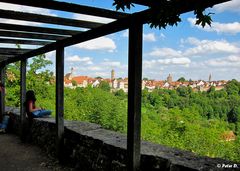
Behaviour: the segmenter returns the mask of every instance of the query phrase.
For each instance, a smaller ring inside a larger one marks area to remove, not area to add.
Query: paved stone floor
[[[73,169],[60,166],[56,160],[48,156],[38,147],[29,144],[23,143],[20,140],[16,135],[8,134],[0,134],[0,170],[3,171],[69,171],[73,170]]]

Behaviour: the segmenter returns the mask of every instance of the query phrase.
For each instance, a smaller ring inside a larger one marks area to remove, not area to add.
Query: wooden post
[[[62,155],[63,145],[64,127],[64,117],[63,119],[64,113],[64,48],[62,47],[57,47],[56,54],[56,118],[57,136],[56,144],[57,146],[57,155],[60,162],[62,162]]]
[[[1,91],[0,94],[0,123],[2,120],[3,116],[5,112],[5,89]],[[1,65],[0,68],[0,80],[4,87],[5,85],[5,65]]]
[[[26,118],[26,111],[24,103],[26,99],[26,70],[27,60],[21,60],[20,76],[20,82],[21,80],[20,85],[20,115],[21,121],[22,127],[24,123]]]
[[[128,171],[135,171],[140,169],[140,161],[141,153],[140,155],[141,143],[141,101],[142,69],[142,36],[143,28],[142,24],[136,22],[136,21],[132,20],[131,25],[129,29],[129,42],[128,77],[128,120],[127,143],[127,154],[128,160],[127,167]]]

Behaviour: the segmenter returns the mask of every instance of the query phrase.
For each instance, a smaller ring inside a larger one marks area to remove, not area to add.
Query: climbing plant
[[[152,6],[150,8],[152,12],[151,15],[150,19],[148,22],[151,28],[160,28],[158,29],[166,28],[166,26],[171,25],[169,26],[177,25],[181,20],[180,16],[180,12],[174,8],[170,8],[173,3],[174,2],[167,0],[158,0],[158,5]],[[211,15],[214,13],[205,13],[206,9],[200,7],[196,9],[195,8],[194,13],[196,17],[196,24],[201,26],[204,27],[207,25],[211,26],[211,21],[212,23]],[[121,10],[125,11],[126,8],[131,10],[131,7],[135,7],[131,0],[114,0],[113,6],[115,6],[117,11],[118,10],[122,9]]]

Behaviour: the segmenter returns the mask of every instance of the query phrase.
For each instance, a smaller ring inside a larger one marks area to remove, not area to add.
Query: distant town
[[[228,81],[224,80],[216,81],[212,81],[211,78],[211,74],[209,75],[209,79],[208,81],[200,80],[195,81],[193,80],[186,80],[182,77],[177,80],[178,81],[173,81],[173,77],[170,73],[166,79],[167,80],[149,80],[146,78],[142,80],[142,89],[146,89],[150,92],[154,90],[155,89],[169,89],[171,90],[176,89],[179,87],[190,87],[195,91],[208,91],[213,85],[215,88],[215,90],[220,90],[224,88]],[[115,91],[122,90],[125,92],[129,91],[128,90],[128,78],[115,78],[115,72],[113,69],[111,72],[111,78],[109,78],[105,79],[100,77],[94,78],[93,78],[86,76],[74,76],[73,73],[73,68],[72,68],[70,73],[67,73],[64,78],[64,86],[67,87],[71,88],[82,87],[84,88],[89,86],[94,87],[98,87],[101,82],[104,81],[108,83],[112,91]]]

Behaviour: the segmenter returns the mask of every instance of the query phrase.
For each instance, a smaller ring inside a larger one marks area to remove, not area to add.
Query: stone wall
[[[64,162],[82,171],[97,170],[101,171],[114,170],[118,171],[126,170],[126,145],[127,141],[126,136],[115,132],[104,129],[99,125],[90,123],[73,121],[65,121],[64,147],[62,150],[64,154]],[[167,170],[171,171],[210,170],[222,170],[216,166],[218,164],[234,164],[230,162],[220,159],[213,159],[206,157],[199,157],[190,152],[179,150],[148,142],[143,141],[141,147],[141,171],[148,171]],[[56,151],[55,146],[56,139],[55,124],[55,119],[51,118],[39,118],[33,120],[32,128],[30,133],[31,135],[32,143],[37,144],[47,152],[54,156]],[[20,127],[18,110],[13,111],[11,112],[15,112],[13,124],[14,132],[19,132]]]

